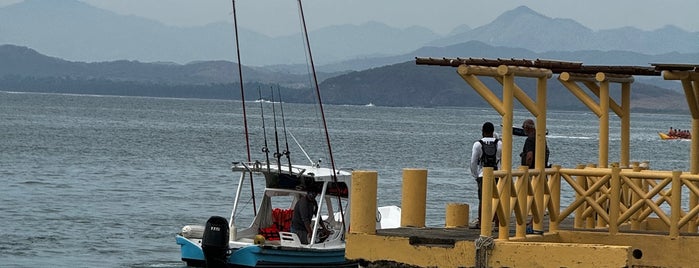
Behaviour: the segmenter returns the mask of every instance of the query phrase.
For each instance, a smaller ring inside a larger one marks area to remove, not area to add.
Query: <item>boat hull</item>
[[[232,250],[228,260],[229,267],[330,267],[357,266],[356,262],[351,262],[345,259],[345,252],[344,248],[323,249],[315,249],[311,248],[305,249],[277,246],[261,245],[251,245]],[[181,259],[189,266],[200,267],[204,267],[206,263],[203,252],[200,246],[200,241],[188,239],[177,234],[176,241],[181,247]]]
[[[252,267],[289,267],[293,266],[302,267],[307,267],[311,266],[318,267],[336,267],[337,265],[350,264],[345,258],[345,252],[344,248],[325,250],[310,249],[306,250],[295,248],[286,248],[278,246],[248,246],[233,251],[229,258],[229,263],[236,265]]]

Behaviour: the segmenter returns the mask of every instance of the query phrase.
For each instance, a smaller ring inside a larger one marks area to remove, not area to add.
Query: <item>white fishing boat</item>
[[[245,120],[246,140],[248,151],[248,160],[232,163],[232,171],[240,174],[235,193],[232,212],[228,218],[213,216],[203,225],[186,225],[176,237],[176,241],[181,250],[181,258],[189,266],[224,267],[290,267],[357,266],[345,259],[345,235],[348,229],[351,189],[351,175],[349,171],[336,169],[332,155],[327,127],[325,121],[317,80],[314,75],[315,84],[325,132],[325,140],[330,160],[330,167],[321,167],[320,161],[313,162],[302,147],[298,146],[308,159],[310,164],[304,165],[291,164],[288,142],[284,151],[280,153],[275,114],[275,136],[277,146],[273,161],[270,160],[264,123],[263,102],[259,101],[262,117],[262,125],[265,143],[263,150],[265,157],[265,161],[251,161],[247,127],[247,120]],[[300,237],[291,230],[296,204],[302,202],[309,202],[306,196],[311,192],[317,195],[317,204],[313,214],[309,236]],[[400,227],[400,208],[393,206],[377,208],[377,229]],[[283,121],[283,102],[272,97],[269,105],[280,107]],[[304,33],[306,37],[307,54],[310,59],[311,68],[315,74],[304,21]],[[255,187],[264,186],[259,204],[257,204]],[[243,103],[243,116],[245,117],[245,101],[243,86],[241,83],[241,92]],[[246,224],[241,223],[247,215],[253,215],[251,222]],[[303,11],[300,0],[298,0],[299,10],[303,20]],[[281,159],[284,154],[288,161],[283,164]],[[233,1],[233,13],[235,22],[235,1]],[[288,131],[284,124],[284,140]],[[240,67],[240,55],[238,53],[239,71]],[[227,207],[232,204],[220,204]]]
[[[220,217],[211,217],[205,226],[185,226],[176,237],[177,244],[181,245],[181,258],[189,266],[212,266],[211,260],[231,266],[262,267],[289,267],[328,266],[357,265],[346,261],[344,235],[348,227],[345,223],[349,223],[349,197],[351,193],[351,174],[347,171],[336,171],[336,175],[332,177],[332,169],[311,165],[306,166],[270,165],[260,162],[249,163],[239,162],[233,163],[232,170],[241,174],[231,215],[227,220]],[[309,244],[302,244],[298,236],[290,231],[294,206],[309,191],[318,192],[318,209],[312,222],[313,230]],[[236,226],[236,216],[240,213],[239,209],[250,202],[243,191],[252,174],[257,183],[264,183],[265,189],[255,217],[251,224],[242,228]],[[377,222],[377,228],[397,228],[400,222],[400,208],[392,206],[379,208],[381,222]],[[213,254],[207,260],[207,254]],[[241,196],[246,196],[242,201]]]

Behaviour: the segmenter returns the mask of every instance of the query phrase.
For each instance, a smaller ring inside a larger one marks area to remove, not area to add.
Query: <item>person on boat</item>
[[[482,191],[483,169],[486,166],[492,167],[496,170],[498,170],[500,165],[502,144],[501,140],[496,137],[494,133],[494,125],[490,122],[485,122],[482,127],[482,138],[479,140],[473,143],[470,167],[471,174],[477,182],[478,192],[477,190],[478,198],[478,217],[476,223],[471,228],[480,229],[480,221],[482,206],[481,207],[482,199]],[[496,145],[495,161],[488,161],[485,156],[486,156],[485,147],[494,145]]]
[[[683,130],[681,134],[681,138],[687,139],[691,139],[691,132],[688,130]]]
[[[536,134],[536,130],[534,122],[532,119],[526,119],[523,123],[522,127],[527,135],[523,149],[521,154],[520,152],[521,161],[521,165],[530,167],[530,169],[535,167],[534,163],[535,161],[535,152]],[[545,163],[546,167],[549,167],[549,150],[546,144],[545,155]]]
[[[311,236],[312,232],[311,220],[317,208],[317,203],[315,199],[317,192],[310,190],[312,191],[308,191],[306,195],[298,200],[294,208],[293,216],[292,217],[291,232],[296,234],[302,244],[308,244]]]

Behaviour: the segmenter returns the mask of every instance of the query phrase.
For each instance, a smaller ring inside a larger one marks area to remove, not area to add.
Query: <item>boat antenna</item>
[[[258,91],[260,107],[262,122],[263,133],[264,139],[264,145],[261,151],[265,153],[267,169],[268,173],[270,171],[269,152],[269,150],[267,140],[265,122],[263,105],[263,101],[260,88],[258,85]]]
[[[271,92],[272,96],[272,104],[273,112],[274,130],[276,151],[274,154],[274,158],[276,158],[277,162],[278,169],[278,173],[281,173],[281,161],[280,163],[281,154],[279,151],[279,140],[277,126],[276,113],[274,101],[274,92],[272,87],[270,87]]]
[[[283,106],[282,96],[280,90],[280,88],[277,84],[277,89],[279,100],[281,113],[283,128],[285,144],[285,150],[283,151],[283,155],[285,155],[287,159],[289,167],[289,174],[292,174],[292,168],[291,164],[289,147],[287,135],[287,131],[285,125],[285,120]]]
[[[303,14],[302,0],[297,0],[298,4],[303,33],[305,38],[305,42],[309,60],[313,76],[313,80],[314,84],[319,107],[321,114],[322,121],[325,134],[327,147],[332,169],[332,178],[333,182],[339,193],[339,185],[337,178],[337,173],[333,156],[332,151],[329,134],[323,108],[317,76],[313,60],[308,33],[306,25],[304,13]],[[344,218],[344,214],[342,205],[339,206],[340,214],[342,218],[343,229],[346,230],[346,227]],[[339,204],[341,204],[341,199],[339,194],[337,196]],[[343,239],[344,237],[344,232],[343,233]]]
[[[247,154],[247,161],[251,163],[251,158],[249,136],[248,126],[247,121],[245,99],[245,93],[243,84],[242,67],[240,54],[240,50],[238,28],[236,10],[235,0],[232,0],[233,14],[235,34],[236,47],[238,67],[239,82],[240,86],[241,97],[243,116]],[[253,212],[256,217],[256,207],[255,194],[252,171],[250,171],[249,174],[252,195],[251,196],[253,204]]]

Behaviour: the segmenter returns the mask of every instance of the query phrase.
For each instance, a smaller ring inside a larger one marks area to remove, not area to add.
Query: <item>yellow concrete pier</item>
[[[383,230],[364,230],[369,220],[354,216],[356,208],[375,211],[375,202],[364,198],[352,201],[350,231],[347,235],[346,258],[366,262],[388,262],[425,267],[695,267],[699,261],[699,231],[699,114],[699,65],[669,64],[654,64],[650,67],[626,66],[586,66],[581,63],[544,60],[416,58],[418,64],[458,67],[456,72],[502,116],[502,167],[512,167],[512,122],[513,102],[517,99],[537,120],[535,168],[520,167],[495,171],[491,168],[484,168],[483,184],[482,219],[498,217],[499,225],[495,234],[489,221],[482,222],[480,230],[454,227],[464,224],[453,215],[459,204],[447,208],[447,228],[429,228],[424,225],[424,201],[423,173],[426,181],[427,170],[420,170],[419,175],[404,175],[402,228]],[[681,81],[692,118],[692,140],[690,148],[690,170],[651,170],[646,163],[631,162],[629,158],[630,138],[630,94],[635,75],[661,76],[666,79]],[[598,163],[573,167],[546,167],[544,149],[546,118],[546,80],[558,73],[558,80],[599,118]],[[609,112],[621,117],[621,151],[619,160],[609,160]],[[532,78],[537,80],[536,98],[530,98],[515,82],[516,78]],[[502,84],[502,96],[498,96],[480,80],[480,76],[492,77]],[[609,96],[610,83],[619,83],[622,91],[619,103]],[[569,203],[561,203],[561,187],[575,191],[575,198]],[[527,234],[527,224],[530,219],[538,233]],[[581,84],[592,93],[586,93]]]

